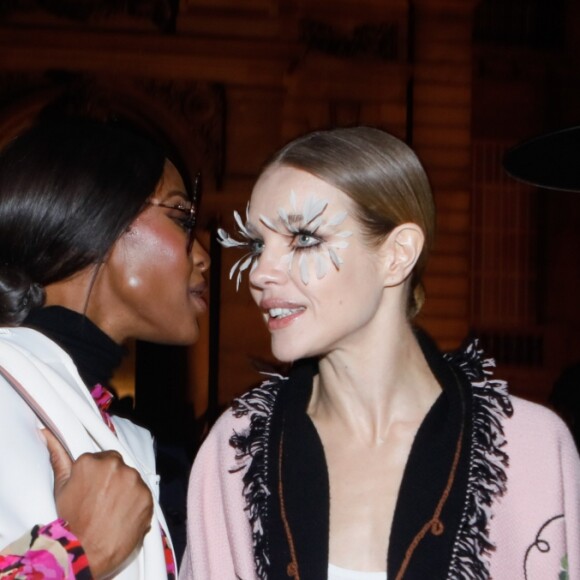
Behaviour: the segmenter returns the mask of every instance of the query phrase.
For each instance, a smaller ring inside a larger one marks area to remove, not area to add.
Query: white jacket
[[[19,381],[40,405],[60,431],[70,451],[75,458],[85,452],[116,450],[121,454],[126,464],[138,470],[153,494],[155,505],[151,529],[144,539],[143,546],[116,578],[124,580],[148,579],[155,580],[167,578],[160,524],[169,539],[169,532],[158,502],[159,478],[156,474],[152,437],[149,432],[124,419],[113,418],[117,434],[113,434],[103,421],[98,408],[80,377],[72,360],[58,345],[39,332],[25,328],[0,328],[0,365]],[[46,445],[39,432],[40,422],[35,414],[11,385],[0,375],[0,548],[4,547],[31,529],[34,525],[49,523],[57,518],[53,492],[53,474]]]

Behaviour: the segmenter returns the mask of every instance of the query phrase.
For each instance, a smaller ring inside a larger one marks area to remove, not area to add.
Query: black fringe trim
[[[270,562],[264,524],[267,520],[267,502],[270,492],[267,485],[268,479],[268,460],[267,453],[271,419],[275,401],[285,377],[278,375],[272,375],[273,379],[268,379],[233,402],[232,411],[235,418],[250,415],[250,424],[247,430],[241,433],[235,433],[230,439],[230,444],[235,450],[236,467],[229,472],[236,472],[246,468],[243,478],[244,488],[244,497],[252,530],[254,556],[258,578],[266,580]]]
[[[462,350],[445,355],[445,359],[466,375],[472,386],[472,445],[469,470],[467,493],[461,521],[450,564],[448,578],[458,578],[474,580],[487,580],[489,576],[489,557],[494,548],[489,538],[489,524],[492,502],[505,493],[507,477],[505,471],[509,463],[508,454],[502,449],[506,444],[502,423],[504,419],[512,416],[513,408],[508,394],[506,381],[491,379],[495,363],[493,359],[483,359],[483,352],[479,347],[478,341],[474,340]]]
[[[446,360],[465,375],[472,385],[472,445],[466,498],[460,525],[450,564],[448,578],[452,579],[487,580],[489,576],[489,555],[495,549],[489,538],[489,522],[493,500],[505,494],[507,477],[505,471],[509,462],[508,454],[502,449],[506,443],[502,423],[504,419],[512,416],[513,412],[505,381],[493,379],[491,369],[495,367],[494,359],[484,359],[478,341],[474,340],[463,349],[444,355]],[[271,378],[234,401],[232,411],[235,417],[250,416],[250,425],[243,433],[234,433],[229,442],[235,450],[236,467],[230,471],[235,472],[246,469],[243,477],[245,502],[251,524],[257,575],[260,580],[266,580],[270,562],[264,524],[267,520],[268,486],[268,459],[267,454],[271,420],[276,399],[285,377],[275,375]]]

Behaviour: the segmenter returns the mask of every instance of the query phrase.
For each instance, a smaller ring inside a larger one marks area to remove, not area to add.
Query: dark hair
[[[165,156],[161,148],[129,130],[88,119],[69,118],[40,122],[11,142],[0,154],[0,324],[19,325],[32,308],[41,305],[44,298],[42,287],[67,278],[90,265],[102,262],[113,245],[141,211],[147,198],[152,195],[163,173]]]
[[[433,240],[435,225],[435,211],[433,197],[426,173],[415,153],[404,143],[395,137],[377,128],[361,126],[309,133],[290,142],[271,158],[265,168],[278,164],[303,170],[323,180],[348,195],[355,204],[357,218],[364,230],[369,245],[378,246],[394,228],[403,223],[410,222],[417,224],[423,231],[425,238],[424,247],[412,275],[407,310],[408,318],[413,318],[421,308],[425,297],[421,279]]]

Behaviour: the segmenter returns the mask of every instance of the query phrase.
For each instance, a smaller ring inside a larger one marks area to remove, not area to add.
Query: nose
[[[198,271],[203,272],[207,271],[210,267],[211,261],[210,257],[203,247],[196,238],[192,246],[191,257],[194,266]]]
[[[288,265],[283,256],[264,250],[258,258],[251,268],[249,278],[250,284],[255,287],[260,288],[273,284],[283,284],[288,278]]]

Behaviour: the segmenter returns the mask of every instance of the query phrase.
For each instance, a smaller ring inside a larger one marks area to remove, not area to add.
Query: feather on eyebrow
[[[275,223],[283,225],[286,223],[291,224],[301,224],[304,220],[304,216],[301,214],[288,214],[287,219],[283,219],[280,215],[275,219]],[[265,218],[264,216],[260,216],[260,221],[266,225],[271,229],[278,231],[279,230],[273,226],[274,222],[269,219]],[[251,231],[257,234],[257,228],[253,223],[248,221],[246,227]]]
[[[246,221],[245,226],[247,233],[256,238],[260,237],[260,235],[257,228],[252,222],[248,221]]]
[[[290,214],[286,217],[288,217],[288,222],[291,223],[299,223],[303,222],[304,218],[305,217],[301,214]],[[283,220],[278,220],[281,221]]]

